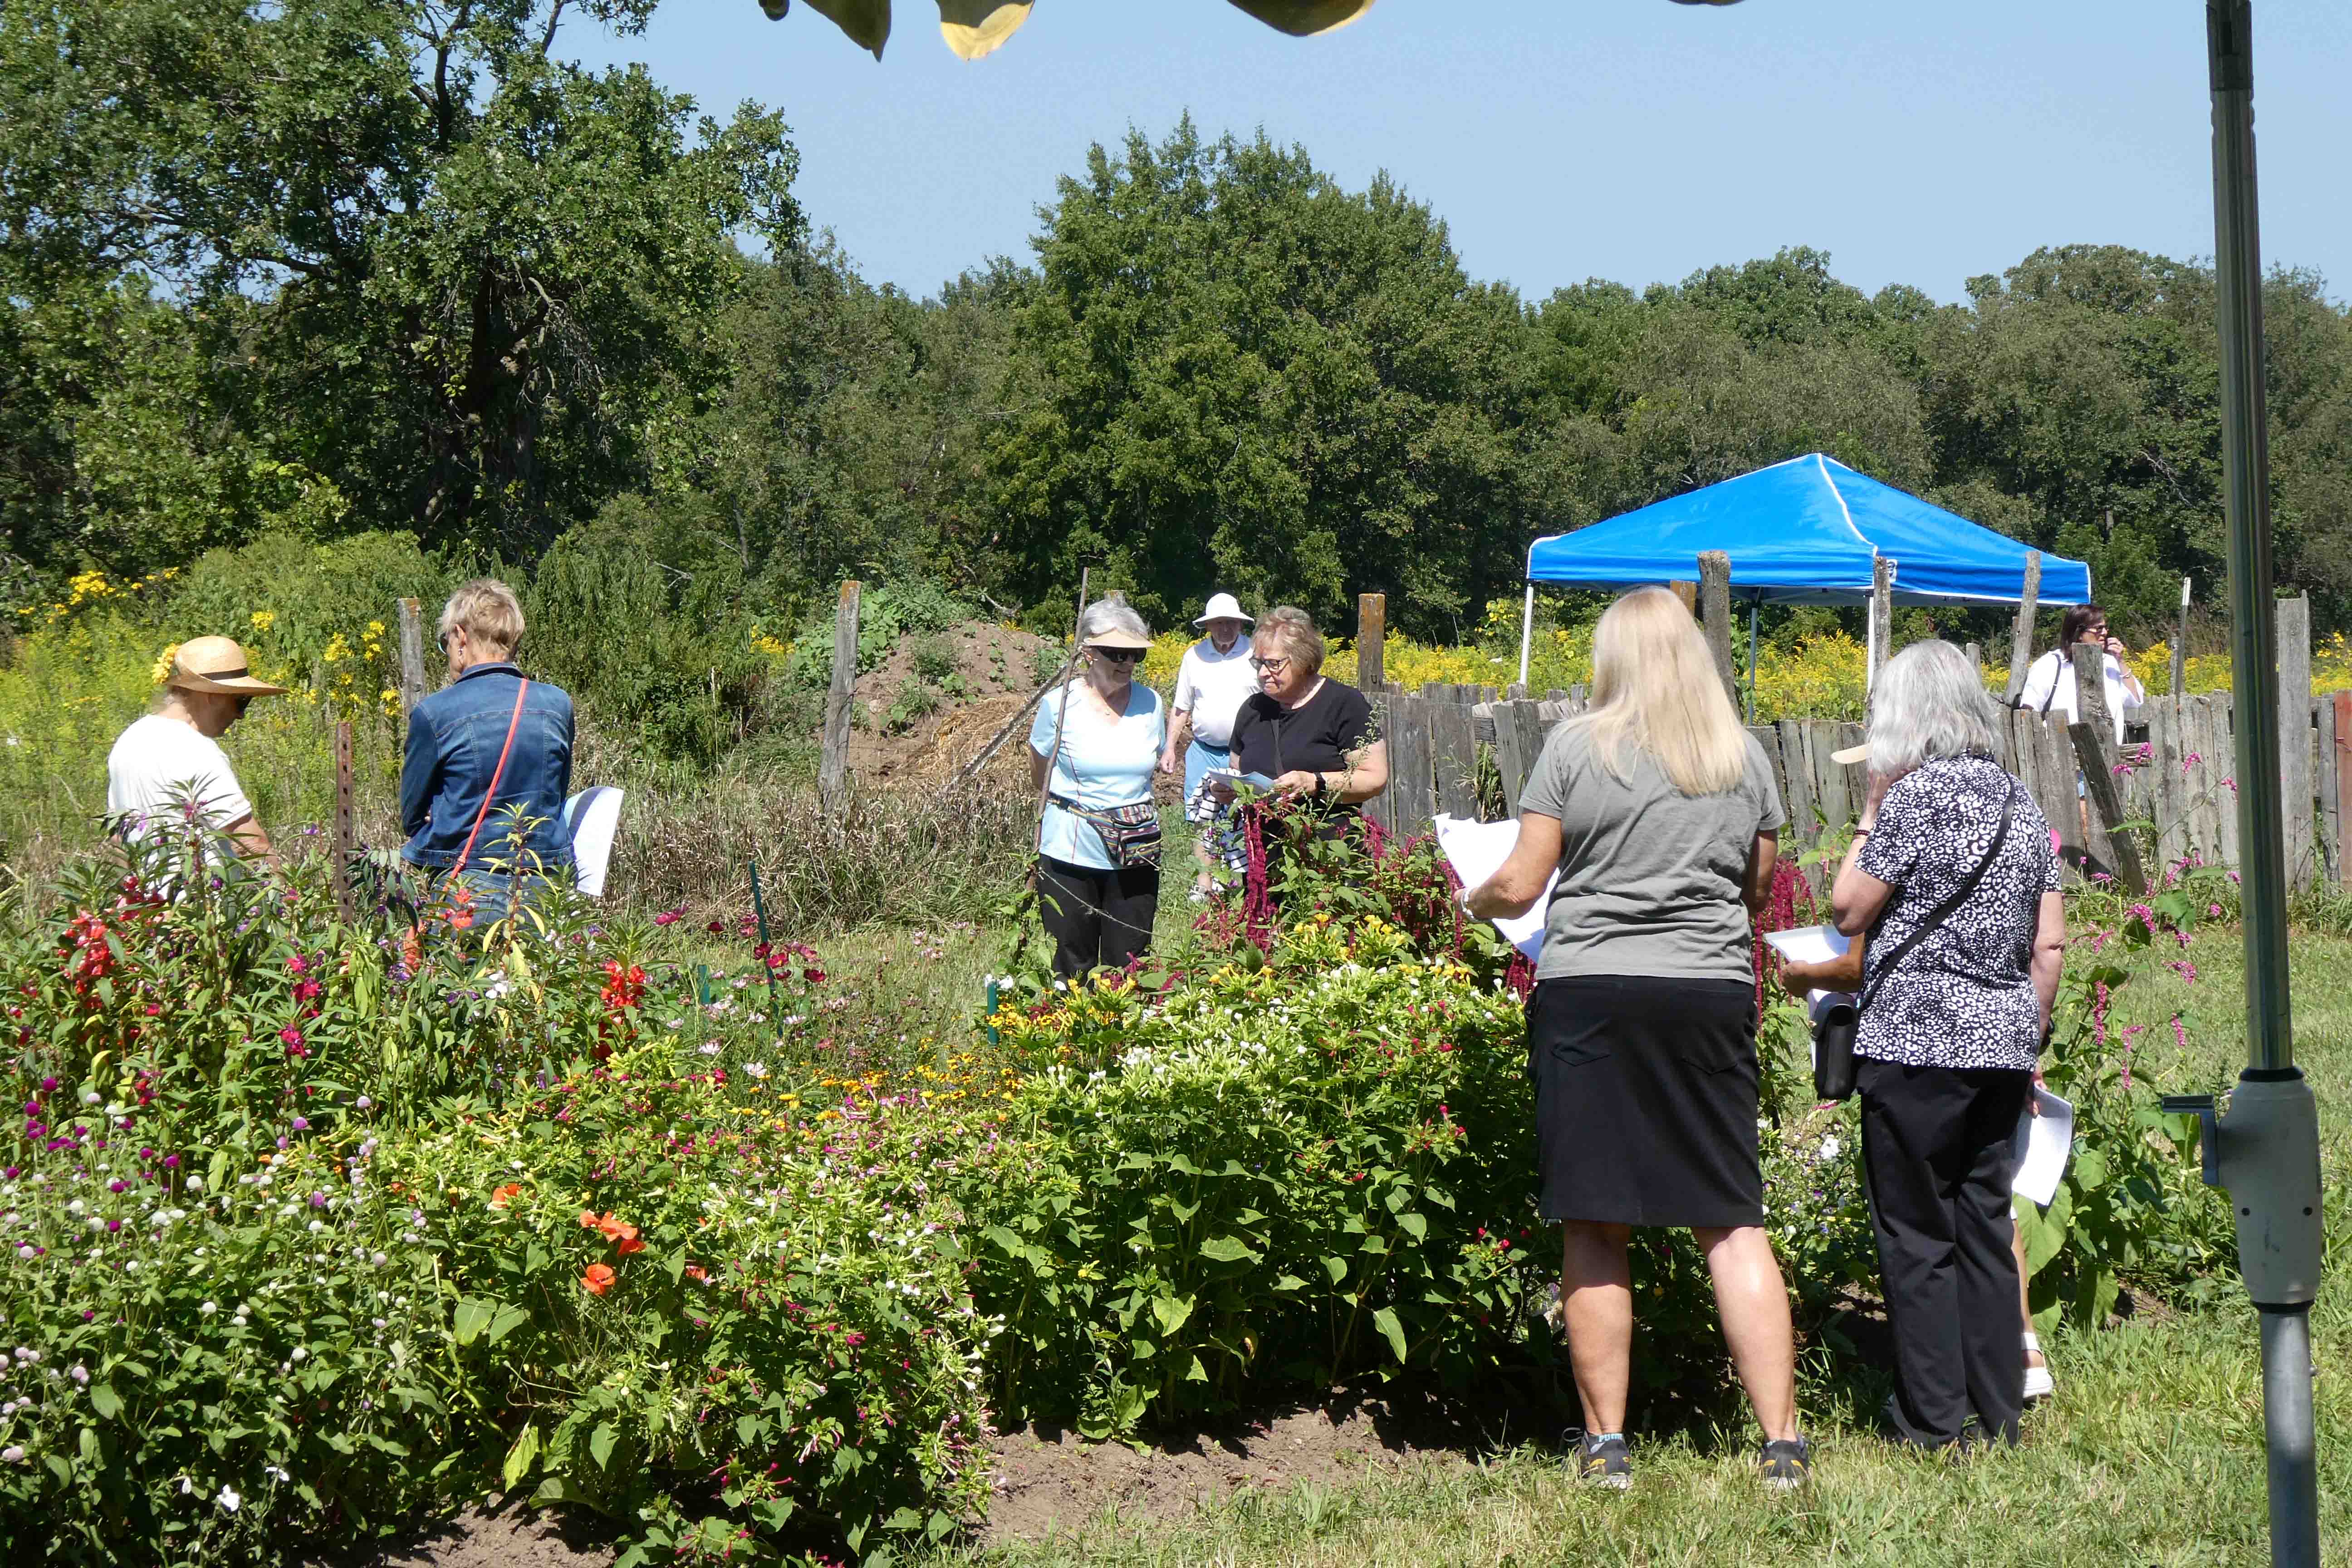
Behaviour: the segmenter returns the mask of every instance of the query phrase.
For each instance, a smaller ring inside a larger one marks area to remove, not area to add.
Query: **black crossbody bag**
[[[1895,950],[1864,991],[1857,1005],[1834,1005],[1815,1023],[1813,1071],[1816,1095],[1822,1100],[1844,1100],[1853,1094],[1857,1072],[1854,1051],[1859,1018],[1886,982],[1919,942],[1931,933],[1972,894],[2002,850],[2012,825],[2017,786],[2012,781],[2005,795],[2004,810],[2000,827],[1983,857],[1956,890],[1938,904]]]

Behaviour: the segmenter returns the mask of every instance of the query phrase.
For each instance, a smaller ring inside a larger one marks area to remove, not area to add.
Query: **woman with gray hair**
[[[2050,831],[2026,789],[1997,763],[1997,710],[1967,658],[1952,644],[1933,640],[1908,647],[1882,669],[1870,704],[1868,797],[1831,895],[1838,929],[1868,936],[1855,1055],[1873,1220],[1895,1350],[1896,1382],[1884,1415],[1896,1439],[1923,1448],[2017,1439],[2023,1392],[2019,1278],[2012,1248],[2013,1134],[2029,1105],[2063,963],[2066,928]]]
[[[1098,967],[1123,968],[1148,949],[1158,909],[1160,834],[1151,795],[1154,773],[1166,736],[1166,711],[1156,691],[1132,678],[1151,640],[1147,625],[1123,600],[1107,597],[1086,608],[1077,638],[1084,662],[1081,673],[1041,701],[1030,735],[1034,784],[1046,792],[1039,841],[1038,891],[1042,919],[1055,945],[1055,973],[1070,978]]]

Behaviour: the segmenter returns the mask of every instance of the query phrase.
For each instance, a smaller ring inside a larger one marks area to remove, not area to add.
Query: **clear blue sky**
[[[2207,80],[2200,0],[1756,0],[1720,9],[1648,0],[1382,0],[1354,26],[1318,39],[1288,40],[1217,0],[1041,0],[1026,26],[992,58],[965,64],[946,52],[929,0],[898,0],[897,32],[879,65],[805,5],[770,24],[752,0],[667,0],[645,36],[614,40],[592,23],[572,23],[560,49],[587,61],[645,60],[657,79],[723,115],[745,97],[782,108],[803,161],[797,192],[814,225],[832,228],[866,276],[922,295],[993,253],[1027,260],[1035,212],[1095,141],[1116,146],[1131,122],[1158,139],[1188,110],[1205,135],[1265,130],[1353,189],[1383,168],[1443,217],[1472,277],[1507,280],[1532,298],[1593,276],[1640,285],[1806,243],[1831,251],[1837,274],[1866,290],[1905,280],[1948,301],[1971,274],[2004,270],[2039,244],[2119,243],[2186,258],[2212,252]],[[2352,6],[2344,0],[2256,0],[2256,89],[2265,261],[2318,268],[2338,300],[2352,290]]]

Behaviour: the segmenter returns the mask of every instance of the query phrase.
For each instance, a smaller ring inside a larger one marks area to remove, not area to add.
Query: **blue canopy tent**
[[[1732,595],[1753,607],[1761,604],[1857,604],[1871,600],[1875,562],[1883,556],[1894,563],[1893,600],[1907,604],[2014,605],[2021,601],[2029,547],[1814,452],[1608,519],[1574,531],[1538,539],[1529,551],[1520,678],[1524,679],[1536,583],[1610,590],[1694,578],[1700,552],[1721,550],[1730,558]],[[2090,602],[2090,574],[2084,563],[2043,555],[2038,594],[2041,604],[2066,605]]]

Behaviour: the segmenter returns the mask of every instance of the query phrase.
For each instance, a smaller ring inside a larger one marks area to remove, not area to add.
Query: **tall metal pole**
[[[2226,1117],[2209,1130],[2236,1213],[2242,1273],[2261,1317],[2273,1563],[2295,1568],[2316,1568],[2320,1563],[2308,1323],[2321,1258],[2316,1105],[2293,1058],[2264,369],[2249,0],[2207,0],[2213,148],[2223,463],[2229,553],[2249,1060]]]

